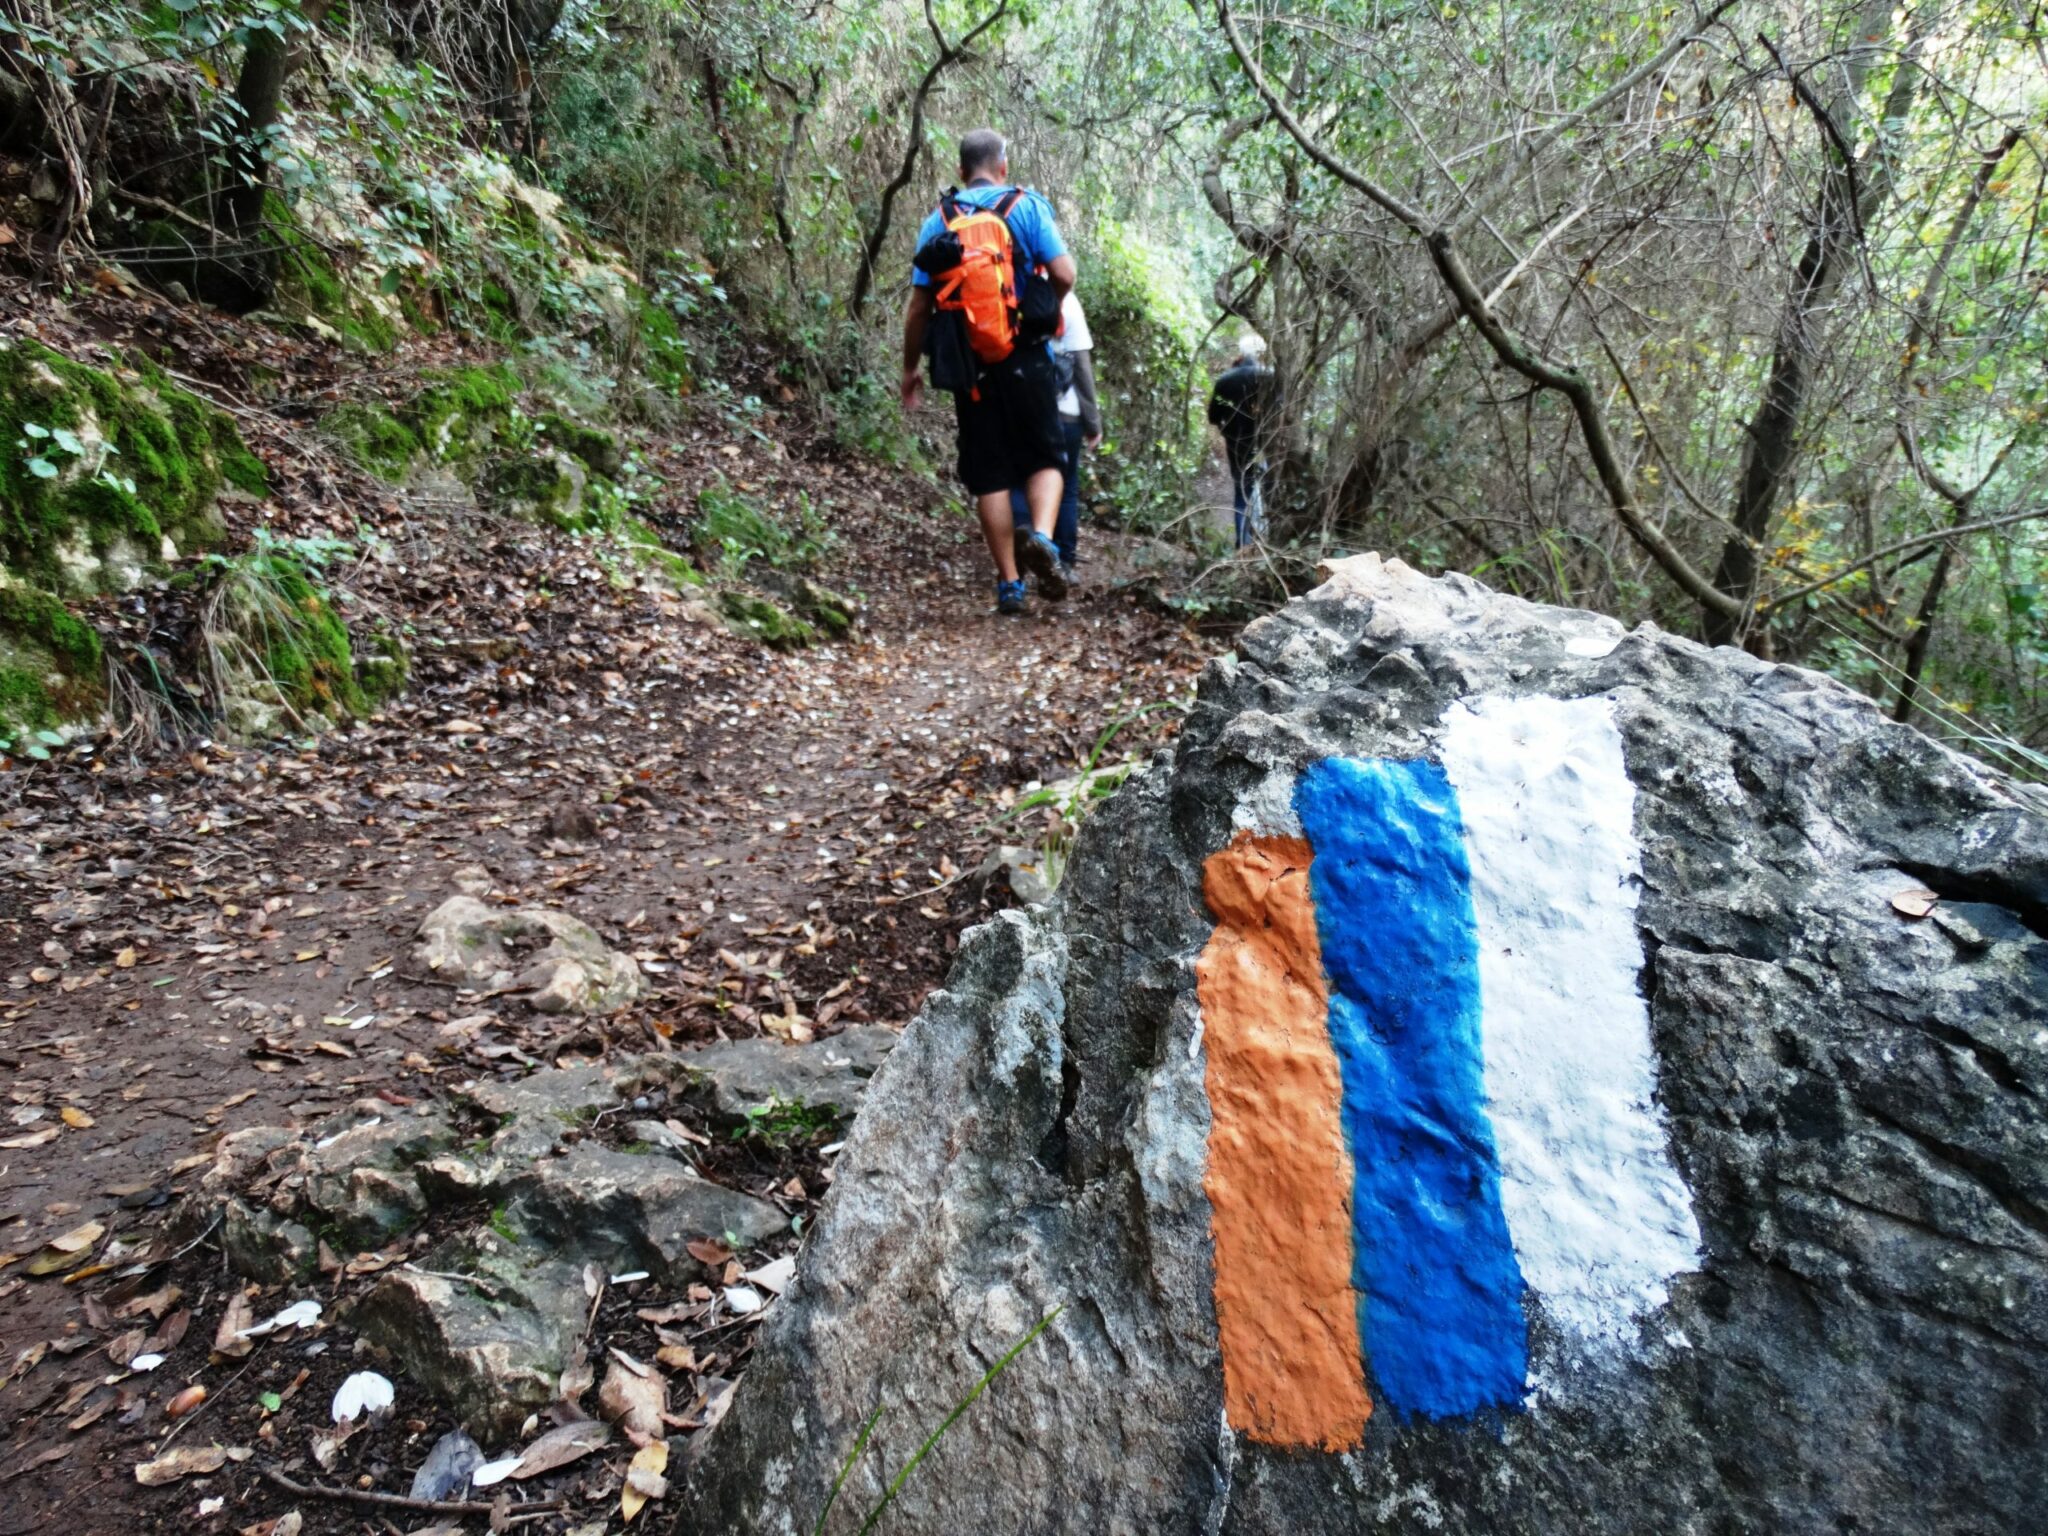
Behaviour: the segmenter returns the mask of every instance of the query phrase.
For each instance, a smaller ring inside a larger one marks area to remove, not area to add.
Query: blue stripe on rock
[[[1520,1404],[1528,1366],[1523,1284],[1503,1211],[1495,1146],[1485,1110],[1475,921],[1458,799],[1440,766],[1419,761],[1329,759],[1299,778],[1294,804],[1314,852],[1310,877],[1330,997],[1330,1029],[1343,1081],[1343,1120],[1354,1166],[1354,1259],[1366,1358],[1382,1399],[1399,1413],[1445,1418]]]

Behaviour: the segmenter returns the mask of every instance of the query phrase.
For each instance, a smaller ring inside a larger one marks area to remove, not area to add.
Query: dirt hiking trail
[[[205,1350],[233,1278],[210,1248],[175,1262],[191,1342],[168,1341],[161,1378],[111,1373],[106,1340],[129,1326],[93,1295],[137,1255],[225,1132],[261,1124],[305,1125],[354,1104],[410,1106],[468,1081],[726,1037],[826,1038],[851,1023],[903,1024],[943,975],[961,929],[1011,901],[1004,879],[976,873],[997,842],[1031,842],[1032,822],[1002,819],[1021,791],[1074,772],[1108,725],[1185,692],[1204,655],[1196,640],[1121,591],[1143,547],[1084,527],[1082,582],[1072,601],[998,618],[975,526],[942,489],[850,457],[793,413],[737,427],[707,413],[658,462],[679,490],[732,476],[770,501],[802,489],[825,523],[819,577],[861,598],[860,625],[848,641],[778,654],[711,623],[693,594],[624,576],[603,550],[567,534],[489,519],[444,486],[397,492],[323,469],[288,506],[285,531],[306,535],[357,524],[384,538],[382,557],[345,574],[351,593],[411,621],[412,685],[377,718],[290,749],[195,742],[137,753],[104,745],[0,782],[0,1062],[9,1077],[0,1148],[0,1536],[40,1530],[89,1508],[92,1529],[236,1529],[296,1507],[309,1530],[390,1529],[356,1508],[293,1501],[230,1468],[226,1507],[194,1525],[195,1489],[143,1490],[132,1473],[165,1439],[164,1399],[186,1382],[211,1383],[218,1405],[189,1442],[242,1442],[286,1423]],[[639,962],[649,990],[626,1011],[600,1018],[536,1015],[517,997],[467,995],[414,969],[408,954],[421,918],[457,890],[458,877],[496,902],[559,906]],[[401,1401],[415,1426],[382,1454],[401,1470],[432,1444],[433,1410]],[[33,1257],[84,1231],[93,1262],[35,1278]],[[1157,741],[1173,716],[1154,711],[1117,737],[1114,755]],[[290,458],[290,421],[281,413],[249,423],[257,440]]]

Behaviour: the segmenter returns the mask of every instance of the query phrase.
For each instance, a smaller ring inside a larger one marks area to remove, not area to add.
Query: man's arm
[[[1075,287],[1078,273],[1076,263],[1072,255],[1064,253],[1046,264],[1046,271],[1056,293],[1061,300]]]
[[[1103,435],[1103,424],[1092,366],[1092,354],[1088,351],[1079,351],[1071,354],[1074,365],[1073,384],[1078,398],[1085,442],[1092,447],[1099,443]]]
[[[915,411],[922,402],[923,390],[921,367],[927,330],[935,308],[935,301],[929,288],[915,287],[905,311],[901,382],[899,392],[905,411]]]

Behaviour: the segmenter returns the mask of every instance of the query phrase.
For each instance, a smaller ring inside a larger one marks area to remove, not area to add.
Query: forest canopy
[[[522,255],[523,204],[501,195],[512,172],[561,196],[560,214],[614,247],[715,380],[711,320],[770,335],[800,360],[844,435],[875,452],[916,452],[887,386],[914,228],[950,178],[957,135],[988,123],[1010,136],[1014,174],[1050,194],[1078,254],[1110,416],[1098,512],[1195,547],[1211,536],[1193,510],[1206,379],[1247,327],[1267,338],[1287,409],[1272,455],[1273,546],[1252,562],[1277,591],[1301,586],[1323,553],[1372,547],[1552,602],[1580,604],[1832,671],[1908,718],[2038,775],[2048,743],[2048,590],[2044,590],[2042,224],[2048,72],[2039,10],[1957,1],[1490,5],[1242,0],[763,0],[0,0],[0,138],[24,189],[0,213],[39,272],[73,282],[105,262],[241,310],[330,280],[384,302],[338,307],[368,347],[389,344],[383,323],[488,325],[537,352],[575,345],[598,284]]]

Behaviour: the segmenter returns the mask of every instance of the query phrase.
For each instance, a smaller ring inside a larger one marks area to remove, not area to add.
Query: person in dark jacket
[[[1236,547],[1245,548],[1264,527],[1262,487],[1265,448],[1278,416],[1279,394],[1275,372],[1261,363],[1266,344],[1256,334],[1248,333],[1241,339],[1237,362],[1216,379],[1208,409],[1208,420],[1222,432],[1233,488]]]
[[[1101,443],[1104,428],[1092,364],[1092,338],[1080,300],[1072,290],[1062,300],[1063,331],[1053,342],[1056,363],[1067,380],[1058,401],[1067,454],[1062,501],[1053,537],[1070,580],[1077,560],[1080,476],[1083,448],[1094,449]],[[1024,492],[1019,487],[1011,490],[1013,520],[1019,529],[1030,527],[1030,514]]]

